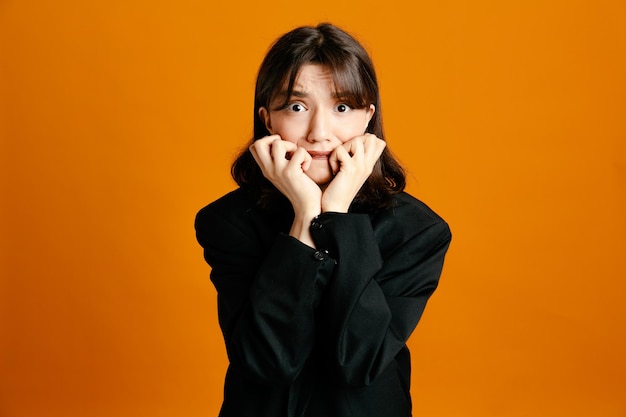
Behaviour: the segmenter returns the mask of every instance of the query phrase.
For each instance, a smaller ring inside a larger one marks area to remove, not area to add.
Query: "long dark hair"
[[[333,76],[336,90],[346,94],[351,106],[364,109],[373,103],[376,110],[365,131],[385,140],[382,124],[381,104],[377,79],[372,61],[365,49],[351,36],[342,30],[328,23],[323,23],[315,27],[306,26],[297,28],[281,36],[272,46],[260,66],[256,83],[254,109],[254,137],[233,163],[231,173],[238,185],[253,192],[260,206],[268,206],[283,196],[264,176],[248,149],[249,144],[270,134],[259,114],[260,107],[270,108],[270,102],[282,91],[286,82],[287,86],[286,101],[291,95],[292,89],[300,68],[306,64],[320,64],[326,66]],[[373,209],[388,206],[392,200],[392,196],[402,191],[406,184],[405,172],[387,146],[375,166],[372,173],[355,198],[353,205],[367,209]]]

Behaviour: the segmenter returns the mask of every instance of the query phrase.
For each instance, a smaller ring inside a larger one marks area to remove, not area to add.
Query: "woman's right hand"
[[[309,232],[310,221],[321,212],[321,204],[322,192],[320,188],[305,172],[310,166],[312,159],[308,152],[291,142],[282,140],[279,135],[271,135],[257,140],[248,148],[261,169],[263,174],[291,203],[294,209],[295,217],[290,234],[310,246],[315,247]]]

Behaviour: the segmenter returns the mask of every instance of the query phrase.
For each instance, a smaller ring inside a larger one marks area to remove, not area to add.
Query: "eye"
[[[343,113],[348,112],[353,109],[352,108],[352,107],[344,103],[343,103],[336,105],[336,111],[340,113]]]
[[[302,112],[306,110],[306,108],[300,103],[290,103],[285,106],[285,109],[292,112]]]

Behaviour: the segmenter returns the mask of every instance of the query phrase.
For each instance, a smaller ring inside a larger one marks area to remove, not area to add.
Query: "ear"
[[[262,121],[264,122],[266,128],[270,134],[273,134],[271,126],[271,120],[269,111],[264,107],[260,107],[258,111],[259,116]]]
[[[368,125],[369,127],[369,122],[370,122],[375,112],[375,108],[374,104],[370,104],[369,108],[367,109],[366,116],[365,130],[367,130]]]

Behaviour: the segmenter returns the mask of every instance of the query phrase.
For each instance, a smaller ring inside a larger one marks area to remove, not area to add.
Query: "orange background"
[[[215,294],[191,226],[196,210],[233,188],[228,169],[233,155],[251,134],[253,83],[258,66],[272,39],[296,26],[330,20],[356,35],[370,51],[379,71],[389,144],[411,172],[409,191],[427,202],[448,220],[455,234],[440,286],[412,340],[414,412],[416,416],[626,416],[626,66],[626,2],[580,0],[505,2],[496,0],[417,2],[409,9],[392,1],[371,3],[321,0],[315,3],[278,1],[248,3],[199,1],[4,1],[0,1],[1,268],[0,295],[0,415],[4,417],[93,416],[215,416],[219,407],[226,359],[216,320]]]

